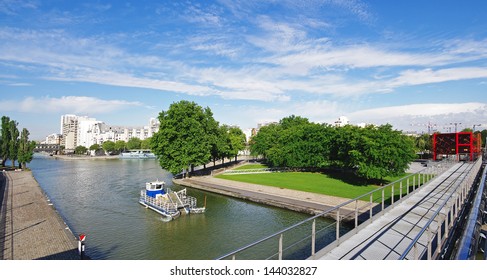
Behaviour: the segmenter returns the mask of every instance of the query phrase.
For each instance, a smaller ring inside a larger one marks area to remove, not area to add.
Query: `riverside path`
[[[0,173],[0,189],[2,201],[0,215],[0,259],[7,260],[27,260],[42,259],[46,260],[50,259],[55,260],[79,260],[77,240],[66,224],[65,224],[44,193],[30,171],[5,171]]]

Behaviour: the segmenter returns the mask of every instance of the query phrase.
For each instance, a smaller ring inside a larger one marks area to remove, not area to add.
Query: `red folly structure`
[[[479,155],[481,151],[481,138],[480,134],[475,134],[471,132],[460,132],[456,133],[433,134],[433,160],[437,160],[450,155],[455,155],[457,160],[468,160],[472,161],[476,159]]]

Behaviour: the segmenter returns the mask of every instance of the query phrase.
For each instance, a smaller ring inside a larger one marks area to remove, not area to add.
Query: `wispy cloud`
[[[131,102],[123,100],[106,100],[93,97],[81,96],[65,96],[57,98],[47,96],[38,98],[34,97],[28,97],[21,100],[0,100],[0,111],[17,111],[25,113],[63,113],[86,114],[91,115],[101,113],[108,113],[136,106],[143,106],[143,104],[139,102]]]
[[[4,0],[0,1],[0,13],[9,14],[7,15],[17,14],[17,12],[23,9],[36,9],[38,5],[38,1],[32,0]]]

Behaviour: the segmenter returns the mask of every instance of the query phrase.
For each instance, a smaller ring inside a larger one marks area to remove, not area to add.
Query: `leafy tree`
[[[486,142],[487,136],[487,130],[485,129],[480,132],[481,134],[481,140],[482,146],[484,146]]]
[[[11,161],[12,167],[15,167],[15,161],[16,161],[18,157],[19,141],[19,131],[17,127],[18,123],[16,121],[12,120],[9,123],[10,140],[9,143],[9,157]]]
[[[245,135],[240,128],[236,127],[230,127],[228,131],[228,138],[230,145],[228,151],[228,156],[231,157],[235,157],[235,161],[237,161],[237,157],[239,152],[243,150],[246,146],[246,137]]]
[[[91,151],[96,151],[100,149],[100,145],[98,144],[94,144],[90,146],[89,149]]]
[[[391,125],[383,125],[378,127],[372,126],[368,126],[362,129],[358,128],[352,128],[352,135],[346,140],[350,142],[344,145],[346,148],[345,153],[342,153],[343,158],[341,159],[345,167],[355,170],[358,176],[367,179],[381,179],[387,176],[395,176],[404,173],[415,156],[413,141],[399,131],[393,130]],[[350,127],[346,125],[345,129],[350,129]],[[339,142],[343,145],[345,143]],[[343,148],[339,146],[336,148]]]
[[[151,138],[147,138],[141,141],[141,145],[140,148],[143,149],[150,149],[151,145]]]
[[[126,142],[122,140],[119,140],[115,142],[114,150],[119,151],[117,152],[121,152],[127,149],[127,144]],[[104,149],[106,150],[105,147]]]
[[[87,153],[88,149],[86,147],[82,146],[77,146],[75,149],[75,154],[82,155]]]
[[[115,151],[116,149],[116,143],[115,143],[112,141],[108,140],[108,141],[103,142],[102,147],[105,152],[109,154]],[[124,141],[121,142],[125,143]]]
[[[215,120],[214,124],[210,122],[208,129],[210,134],[208,134],[210,145],[210,153],[211,159],[213,162],[214,167],[216,160],[222,160],[222,165],[224,162],[224,157],[228,157],[230,148],[230,139],[227,137],[229,136],[227,132],[229,127],[225,125],[218,126],[218,124]]]
[[[127,143],[127,149],[131,150],[134,149],[140,149],[141,147],[141,142],[142,142],[139,138],[133,137],[132,139],[131,137]]]
[[[419,136],[418,136],[413,139],[414,141],[414,148],[416,153],[430,153],[432,149],[432,139],[431,135],[427,134],[423,134]]]
[[[214,122],[213,115],[211,111],[208,107],[204,109],[200,106],[193,102],[187,101],[182,101],[171,104],[168,110],[160,112],[159,117],[160,129],[152,138],[151,146],[152,150],[158,157],[161,167],[169,171],[174,174],[176,174],[187,168],[197,165],[202,165],[207,163],[211,156],[210,152],[211,148],[211,122]]]
[[[27,167],[26,164],[32,161],[33,157],[33,153],[35,146],[35,142],[33,141],[29,141],[29,134],[30,134],[28,130],[24,128],[21,133],[19,144],[18,159],[19,164],[20,164],[22,169],[24,169]]]
[[[11,137],[10,130],[10,118],[6,116],[3,116],[1,120],[1,140],[2,138],[0,151],[1,153],[1,162],[2,166],[5,166],[5,161],[9,158],[10,144]]]
[[[321,168],[327,166],[329,161],[331,134],[331,127],[309,122],[306,118],[291,116],[281,120],[279,124],[279,133],[274,140],[270,139],[272,146],[268,151],[268,160],[270,165],[277,166],[283,166],[297,168]]]
[[[276,139],[280,136],[281,126],[277,124],[271,124],[260,128],[257,134],[252,137],[250,141],[250,148],[251,154],[256,155],[262,155],[266,159],[272,147],[276,144]]]

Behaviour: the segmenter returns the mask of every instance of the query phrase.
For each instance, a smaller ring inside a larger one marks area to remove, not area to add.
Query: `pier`
[[[79,260],[77,239],[62,219],[42,190],[30,171],[4,171],[0,173],[0,191],[2,200],[0,214],[0,259],[7,260]]]

